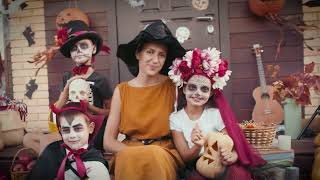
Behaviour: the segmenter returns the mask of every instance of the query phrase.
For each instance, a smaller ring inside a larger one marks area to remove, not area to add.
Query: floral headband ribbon
[[[214,48],[203,49],[203,50],[196,48],[193,50],[188,51],[182,59],[178,58],[174,61],[168,73],[170,79],[175,83],[177,87],[181,87],[194,75],[202,75],[209,78],[211,81],[212,87],[214,91],[218,91],[222,90],[225,85],[226,87],[227,81],[228,81],[232,71],[228,70],[228,62],[220,58],[221,52]]]

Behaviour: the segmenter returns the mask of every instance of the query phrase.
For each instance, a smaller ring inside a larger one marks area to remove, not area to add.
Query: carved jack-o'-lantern
[[[275,14],[279,13],[279,12],[283,7],[285,3],[285,0],[249,0],[249,6],[251,11],[255,14],[259,16],[264,16],[270,14]]]
[[[75,20],[80,20],[84,22],[89,26],[90,26],[90,22],[88,17],[83,11],[78,8],[68,8],[63,10],[62,10],[58,15],[56,19],[56,25],[57,29],[61,28],[62,26],[66,24],[70,21]]]
[[[218,176],[219,175],[224,172],[225,168],[225,167],[221,162],[220,157],[219,148],[223,147],[231,151],[234,145],[232,140],[229,136],[219,132],[209,132],[206,139],[205,146],[205,150],[203,154],[198,160],[196,164],[196,168],[199,173],[204,176],[208,178],[213,178]]]

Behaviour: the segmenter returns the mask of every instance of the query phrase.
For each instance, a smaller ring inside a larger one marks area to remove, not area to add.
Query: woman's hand
[[[228,165],[232,164],[236,162],[238,158],[238,156],[236,152],[237,151],[233,151],[227,150],[228,149],[222,147],[222,148],[219,149],[221,160],[222,164],[224,165]]]
[[[200,128],[198,124],[197,123],[193,129],[192,128],[191,136],[191,140],[194,144],[202,147],[204,145],[205,141],[205,137],[204,137]]]

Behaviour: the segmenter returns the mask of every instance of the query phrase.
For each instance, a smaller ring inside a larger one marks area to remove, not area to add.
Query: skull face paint
[[[83,64],[90,65],[92,56],[96,51],[96,48],[92,41],[88,39],[84,39],[79,41],[78,41],[70,51],[71,57],[76,64],[78,66]]]
[[[203,106],[209,99],[211,95],[211,83],[210,79],[204,76],[200,75],[193,75],[188,81],[186,86],[183,89],[188,105],[189,104],[193,106]]]
[[[89,101],[90,93],[91,93],[91,89],[89,83],[83,79],[75,79],[70,83],[69,90],[69,100],[71,100],[73,102],[80,102],[80,100],[84,100]]]
[[[78,114],[74,116],[72,121],[71,124],[69,123],[65,117],[61,117],[60,120],[60,130],[64,143],[72,149],[76,150],[79,149],[88,143],[89,138],[89,134],[93,132],[93,129],[91,123],[89,127],[86,119],[86,115]]]

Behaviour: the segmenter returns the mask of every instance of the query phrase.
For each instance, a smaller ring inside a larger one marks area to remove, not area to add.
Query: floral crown
[[[188,51],[182,59],[178,58],[174,60],[172,65],[168,74],[170,78],[178,87],[182,87],[193,75],[202,75],[209,78],[211,81],[213,90],[222,90],[225,85],[226,87],[226,81],[228,81],[231,74],[231,72],[228,68],[228,62],[220,58],[221,52],[214,48],[203,49],[203,50],[196,48],[193,50]]]

